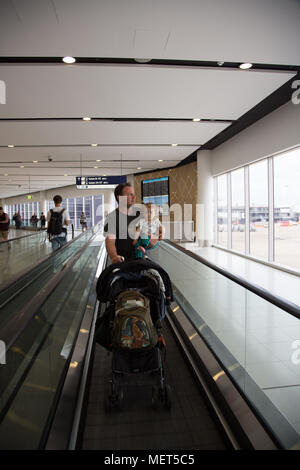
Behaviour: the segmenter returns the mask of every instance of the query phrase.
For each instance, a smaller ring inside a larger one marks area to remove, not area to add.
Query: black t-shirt
[[[116,209],[107,216],[104,226],[104,234],[114,234],[116,237],[115,243],[117,254],[124,257],[126,262],[127,261],[135,259],[135,249],[133,245],[133,238],[135,231],[135,223],[131,223],[135,220],[138,221],[139,214],[135,215],[128,215],[123,213]]]

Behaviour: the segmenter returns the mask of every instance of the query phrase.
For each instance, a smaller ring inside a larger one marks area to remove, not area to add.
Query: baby
[[[157,206],[150,203],[146,203],[145,206],[145,217],[140,219],[138,224],[136,228],[136,231],[133,243],[135,247],[135,254],[136,258],[142,258],[145,253],[147,248],[149,249],[150,240],[154,241],[157,240],[153,248],[157,245],[158,241],[162,239],[164,234],[163,227],[157,215]]]

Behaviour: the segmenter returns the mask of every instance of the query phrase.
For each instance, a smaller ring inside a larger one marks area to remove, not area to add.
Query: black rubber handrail
[[[222,275],[264,299],[283,310],[297,318],[300,319],[300,307],[297,305],[279,296],[277,296],[257,285],[247,281],[243,278],[232,273],[212,263],[203,257],[193,252],[188,250],[181,246],[169,240],[162,240],[167,244],[177,249],[185,254],[190,257],[198,261]]]

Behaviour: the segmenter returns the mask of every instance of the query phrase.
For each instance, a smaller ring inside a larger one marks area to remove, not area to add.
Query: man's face
[[[131,207],[135,202],[136,198],[133,187],[127,186],[126,185],[123,189],[122,193],[122,197],[126,197],[127,199],[127,208]]]

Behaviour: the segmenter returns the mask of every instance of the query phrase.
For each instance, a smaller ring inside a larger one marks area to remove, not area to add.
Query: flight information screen
[[[149,202],[159,205],[164,213],[168,211],[169,201],[169,177],[163,177],[161,178],[151,179],[142,181],[142,202],[145,204]]]

